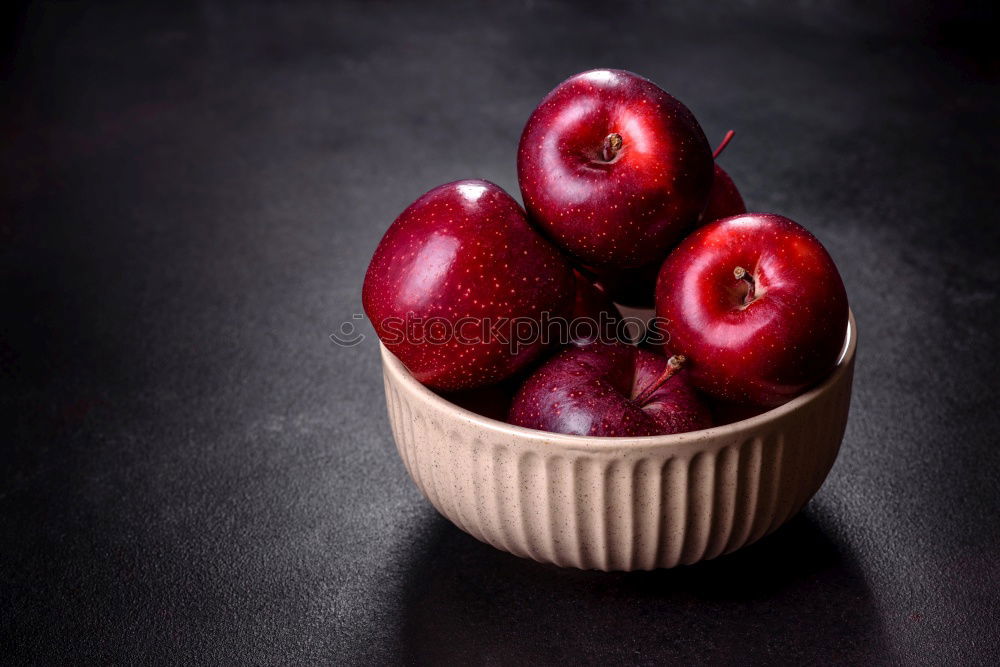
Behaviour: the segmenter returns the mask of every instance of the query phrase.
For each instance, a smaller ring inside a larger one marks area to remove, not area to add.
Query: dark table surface
[[[749,2],[724,8],[538,2],[470,5],[173,3],[153,6],[46,3],[9,15],[0,104],[3,455],[0,469],[0,638],[6,662],[39,662],[463,663],[720,661],[996,662],[1000,574],[998,212],[998,76],[989,11],[912,5],[874,11],[859,4]],[[396,454],[387,423],[375,338],[341,349],[327,337],[360,310],[360,287],[367,262],[384,229],[411,200],[435,184],[482,176],[516,193],[515,148],[524,120],[543,94],[570,73],[597,66],[627,67],[654,79],[693,108],[714,144],[731,127],[738,135],[722,159],[753,209],[784,213],[813,229],[839,263],[859,324],[861,340],[851,417],[839,460],[819,494],[793,522],[753,547],[710,563],[670,571],[611,575],[546,567],[496,551],[452,527],[418,494]]]

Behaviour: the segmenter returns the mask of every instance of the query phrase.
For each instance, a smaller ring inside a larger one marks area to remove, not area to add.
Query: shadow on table
[[[651,572],[605,573],[563,569],[517,558],[475,540],[436,515],[424,544],[415,544],[415,564],[408,576],[405,598],[406,618],[401,638],[408,657],[417,662],[511,664],[584,660],[588,662],[692,660],[734,663],[815,660],[824,656],[850,662],[883,660],[888,656],[881,625],[865,581],[852,557],[831,540],[807,512],[799,515],[776,533],[737,553],[693,566]]]

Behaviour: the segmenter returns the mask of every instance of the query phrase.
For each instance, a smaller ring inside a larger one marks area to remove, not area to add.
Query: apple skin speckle
[[[828,376],[836,364],[845,339],[848,322],[848,298],[835,263],[817,238],[797,223],[779,215],[750,213],[717,220],[700,228],[685,239],[667,258],[659,273],[656,291],[656,315],[669,321],[666,352],[687,356],[692,383],[701,391],[727,401],[771,407],[781,405]],[[754,300],[745,302],[749,291],[746,283],[733,277],[736,267],[744,268],[754,282]]]
[[[529,224],[522,209],[512,197],[495,184],[481,180],[462,180],[436,187],[416,200],[389,227],[375,251],[366,274],[362,294],[363,307],[383,343],[422,383],[439,390],[467,389],[492,384],[512,376],[535,360],[542,352],[542,344],[536,341],[512,350],[513,331],[510,324],[503,325],[504,318],[524,318],[538,322],[545,311],[552,317],[567,317],[574,306],[575,275],[564,257]],[[426,329],[416,328],[411,335],[400,335],[406,319],[427,322]],[[451,328],[465,339],[452,335],[440,342],[431,334]],[[483,334],[491,322],[499,336]],[[430,324],[430,318],[440,318],[437,331]]]
[[[671,377],[641,405],[634,399],[661,376],[667,366],[667,358],[629,344],[593,342],[577,347],[569,347],[537,369],[525,382],[514,397],[508,420],[512,424],[545,431],[574,435],[607,437],[660,435],[692,431],[710,427],[712,423],[709,409],[690,385],[683,370]]]
[[[692,228],[706,204],[713,177],[713,158],[707,139],[693,114],[680,102],[648,80],[624,70],[593,70],[570,77],[550,92],[531,115],[523,131],[518,150],[518,177],[523,198],[530,218],[546,235],[583,263],[627,268],[641,266],[664,256],[667,250]],[[622,145],[612,157],[606,151],[610,137],[619,135]]]

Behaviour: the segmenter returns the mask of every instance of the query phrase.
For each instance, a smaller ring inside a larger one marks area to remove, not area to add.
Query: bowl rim
[[[732,437],[738,434],[754,431],[759,427],[777,420],[811,402],[827,391],[852,367],[857,347],[857,327],[854,312],[849,310],[848,326],[844,344],[836,366],[827,378],[817,385],[782,405],[746,419],[704,429],[676,434],[643,436],[581,436],[549,432],[515,425],[490,418],[468,410],[446,399],[416,380],[397,357],[379,342],[384,372],[393,376],[400,385],[426,402],[439,406],[441,410],[452,412],[483,429],[541,443],[562,445],[571,449],[584,448],[590,451],[608,451],[619,450],[624,446],[665,446],[686,444]]]

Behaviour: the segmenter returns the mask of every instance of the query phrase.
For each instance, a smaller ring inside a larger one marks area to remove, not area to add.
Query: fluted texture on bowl
[[[797,512],[818,490],[836,458],[847,421],[853,376],[855,326],[853,320],[846,355],[829,381],[791,403],[749,420],[694,433],[648,438],[591,439],[556,435],[514,427],[468,413],[421,387],[383,347],[385,387],[390,420],[398,450],[412,479],[432,504],[458,527],[485,542],[516,555],[563,566],[607,570],[640,570],[689,564],[736,550],[775,530]]]

